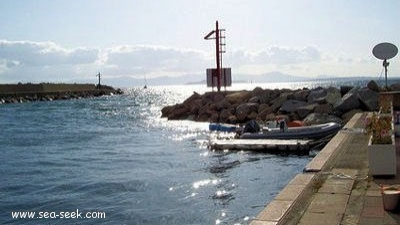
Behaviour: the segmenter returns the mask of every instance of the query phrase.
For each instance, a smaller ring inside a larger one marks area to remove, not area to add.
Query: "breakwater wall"
[[[96,90],[96,86],[93,84],[62,84],[49,83],[31,84],[27,83],[29,84],[0,84],[0,94],[7,94],[30,93],[34,93],[57,92],[66,92],[83,91],[87,91]]]
[[[250,120],[254,119],[260,122],[274,120],[278,117],[287,121],[301,121],[306,125],[326,123],[327,122],[347,123],[354,114],[364,111],[379,111],[379,96],[387,91],[379,87],[375,81],[370,81],[366,87],[352,87],[344,86],[339,88],[333,87],[324,88],[320,87],[312,89],[305,88],[296,90],[282,89],[277,89],[271,90],[258,87],[251,91],[246,91],[208,92],[201,95],[196,92],[182,103],[164,107],[162,110],[162,117],[166,117],[170,120],[189,120],[205,122],[213,122],[237,124],[244,123]],[[390,87],[392,92],[400,90],[400,84],[395,84]]]
[[[20,84],[0,84],[0,104],[5,103],[18,103],[36,101],[43,101],[62,100],[82,98],[96,97],[105,95],[120,94],[124,93],[119,89],[114,89],[113,87],[102,85],[99,87],[93,84],[66,84],[62,83],[58,84],[54,83],[26,84]]]
[[[335,87],[291,90],[287,89],[263,89],[258,87],[251,91],[246,91],[208,92],[201,95],[196,92],[182,103],[164,107],[162,110],[162,117],[166,117],[170,120],[180,120],[184,119],[205,122],[213,122],[237,124],[244,123],[253,119],[260,121],[269,121],[278,118],[284,119],[287,121],[301,121],[307,125],[334,122],[345,124],[356,113],[364,111],[379,111],[379,97],[384,90],[379,87],[376,82],[372,81],[365,87],[345,87],[337,88]]]

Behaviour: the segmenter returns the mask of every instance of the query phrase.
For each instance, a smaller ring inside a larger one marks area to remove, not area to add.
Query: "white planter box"
[[[371,137],[368,144],[368,150],[369,170],[371,175],[396,175],[397,169],[396,150],[395,146],[394,135],[392,135],[392,144],[377,144],[371,145]]]

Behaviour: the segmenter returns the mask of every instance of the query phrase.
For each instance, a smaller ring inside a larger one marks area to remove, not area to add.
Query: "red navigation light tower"
[[[208,86],[214,87],[215,85],[215,79],[216,77],[217,89],[219,93],[222,84],[223,82],[224,87],[232,85],[231,84],[231,77],[230,68],[222,68],[222,53],[226,53],[225,46],[226,46],[225,41],[225,37],[224,33],[225,29],[219,29],[218,25],[218,21],[216,21],[216,29],[211,31],[211,32],[204,37],[205,40],[210,40],[215,39],[216,45],[216,69],[207,69],[207,80]],[[223,78],[222,80],[220,79]]]

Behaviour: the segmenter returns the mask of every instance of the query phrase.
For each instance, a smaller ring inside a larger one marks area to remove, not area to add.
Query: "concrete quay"
[[[367,113],[357,113],[344,127],[317,155],[304,169],[303,173],[294,177],[287,185],[256,217],[250,224],[255,225],[289,225],[293,224],[310,225],[324,224],[329,225],[389,225],[400,224],[400,213],[389,212],[384,210],[380,186],[385,185],[400,184],[400,139],[396,137],[397,165],[397,177],[373,177],[369,175],[367,150],[368,136],[363,133],[363,122]]]

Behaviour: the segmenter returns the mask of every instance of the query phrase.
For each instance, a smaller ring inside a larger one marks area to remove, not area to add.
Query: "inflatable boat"
[[[249,132],[245,132],[239,136],[240,139],[315,139],[320,139],[325,137],[329,135],[334,135],[340,130],[342,126],[337,123],[332,122],[328,123],[316,125],[298,127],[288,127],[283,125],[278,128],[262,128],[262,132],[255,132],[253,133]]]

